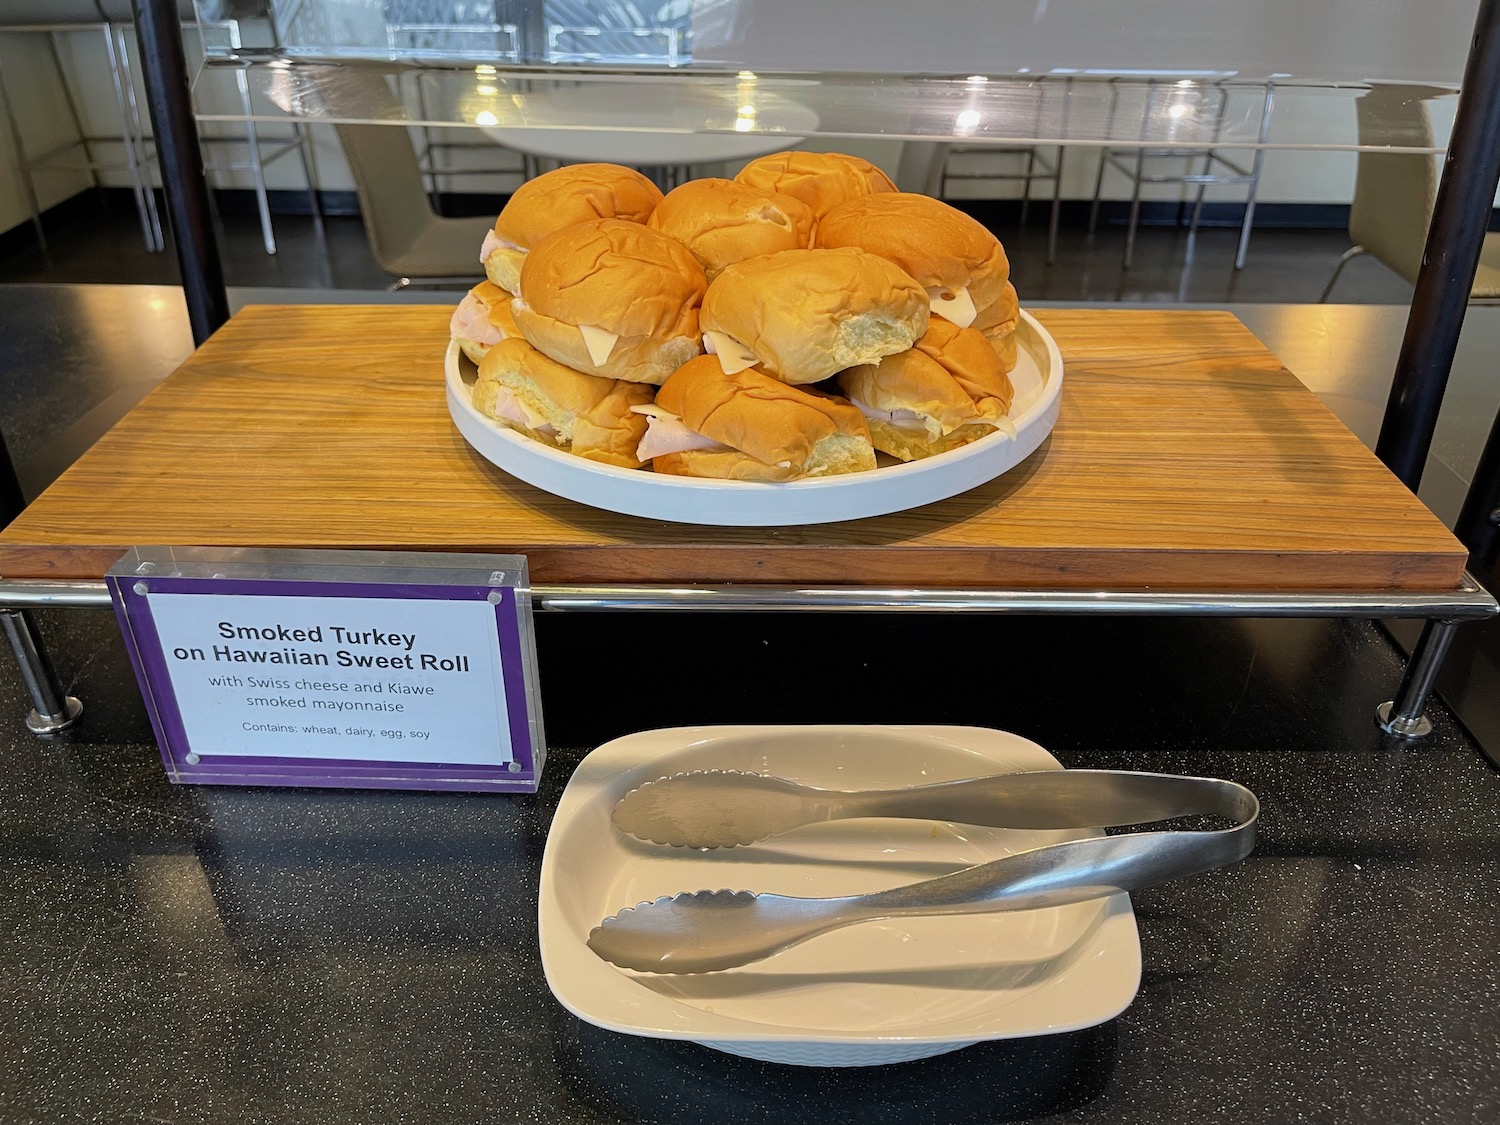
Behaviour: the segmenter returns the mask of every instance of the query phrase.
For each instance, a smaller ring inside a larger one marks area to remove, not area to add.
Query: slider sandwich
[[[834,397],[793,387],[751,368],[726,375],[713,357],[701,356],[680,367],[658,391],[655,403],[634,408],[650,418],[650,427],[636,452],[641,461],[651,460],[656,472],[674,475],[760,481],[785,481],[874,469],[876,465],[868,427],[860,410]]]
[[[1007,282],[998,301],[985,309],[980,310],[973,326],[981,331],[999,356],[1008,372],[1015,367],[1017,360],[1018,344],[1015,333],[1019,323],[1020,313],[1017,295],[1013,285]]]
[[[858,247],[893,261],[926,289],[932,312],[963,328],[975,324],[981,310],[991,313],[1009,279],[1009,264],[999,240],[977,220],[938,200],[919,194],[889,193],[851,200],[821,218],[817,234],[818,247]]]
[[[867,419],[875,448],[907,462],[946,452],[1001,430],[1014,437],[1015,430],[1007,415],[1013,399],[1013,388],[997,354],[979,330],[959,327],[934,315],[928,331],[913,349],[840,373],[837,383],[849,400]]]
[[[523,338],[508,338],[491,347],[479,367],[479,376],[471,396],[474,407],[482,413],[534,439],[593,461],[631,469],[642,466],[634,452],[646,433],[647,419],[633,409],[651,403],[653,389],[646,385],[581,374],[536,351]]]
[[[450,321],[450,333],[466,356],[478,364],[491,346],[507,338],[521,335],[511,313],[510,305],[514,295],[485,280],[471,289],[455,310]]]
[[[594,163],[565,166],[525,182],[510,198],[483,242],[479,258],[490,281],[510,292],[518,292],[520,270],[527,254],[546,236],[572,224],[603,218],[615,218],[644,224],[663,197],[660,189],[638,171],[614,164]]]
[[[841,370],[909,349],[927,328],[929,303],[925,289],[890,261],[856,248],[832,250],[789,250],[736,263],[724,269],[709,287],[703,302],[701,319],[705,350],[714,354],[726,375],[754,366],[786,383],[801,384],[819,382]]]
[[[702,268],[683,244],[638,224],[613,218],[572,225],[541,240],[526,258],[512,312],[522,334],[535,348],[557,361],[585,374],[657,385],[689,359],[701,353],[699,311],[707,284]]]
[[[710,178],[688,181],[668,193],[649,218],[649,227],[683,243],[701,264],[710,282],[727,266],[745,259],[789,249],[808,249],[812,243],[815,218],[810,208],[798,199],[727,180]]]
[[[819,219],[834,208],[847,201],[874,193],[891,193],[896,191],[895,185],[883,171],[863,159],[843,154],[790,151],[768,155],[751,161],[735,177],[735,182],[766,191],[790,195],[808,205]]]

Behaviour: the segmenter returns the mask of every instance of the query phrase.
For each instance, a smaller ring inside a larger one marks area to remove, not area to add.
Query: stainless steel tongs
[[[1189,815],[1207,815],[1233,820],[1233,827],[1196,831],[1152,831],[1053,844],[893,890],[841,898],[805,898],[731,890],[686,892],[622,910],[593,929],[587,943],[599,956],[622,967],[658,973],[697,973],[727,969],[762,959],[817,935],[858,922],[900,916],[973,913],[1053,907],[1147,887],[1235,863],[1253,849],[1259,812],[1256,796],[1238,783],[1215,779],[1119,771],[1069,770],[1007,775],[887,791],[852,792],[817,789],[762,775],[712,771],[665,778],[629,793],[615,806],[614,819],[623,830],[660,842],[703,847],[734,846],[816,821],[869,816],[912,817],[1016,828],[1077,828],[1134,825]]]

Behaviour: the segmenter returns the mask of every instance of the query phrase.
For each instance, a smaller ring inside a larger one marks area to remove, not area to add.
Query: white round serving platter
[[[708,851],[652,845],[622,834],[609,819],[614,804],[632,788],[666,774],[713,768],[765,772],[828,788],[882,788],[1061,767],[1043,748],[1015,734],[987,728],[936,726],[765,726],[683,728],[636,732],[590,752],[570,777],[548,832],[539,885],[539,944],[546,980],[563,1007],[596,1026],[631,1035],[692,1041],[728,1053],[783,1064],[834,1067],[882,1065],[935,1056],[981,1041],[1074,1031],[1115,1017],[1130,1003],[1139,987],[1141,964],[1135,918],[1127,895],[1039,910],[874,921],[825,934],[760,962],[716,973],[672,977],[622,970],[602,960],[585,944],[592,927],[621,908],[683,890],[728,888],[808,896],[857,894],[899,886],[1028,849],[1099,834],[1094,831],[990,828],[925,820],[860,819],[810,825],[747,847]]]
[[[672,476],[599,464],[540,443],[485,416],[472,406],[472,385],[476,370],[451,341],[445,359],[449,411],[459,432],[479,454],[511,475],[553,494],[608,511],[675,522],[727,526],[787,526],[837,522],[903,511],[961,494],[1008,471],[1034,452],[1051,432],[1059,412],[1064,362],[1054,339],[1031,315],[1023,311],[1017,331],[1018,361],[1010,376],[1016,392],[1010,415],[1017,434],[1014,438],[999,431],[951,452],[918,461],[879,468],[873,471],[779,483],[732,481]]]

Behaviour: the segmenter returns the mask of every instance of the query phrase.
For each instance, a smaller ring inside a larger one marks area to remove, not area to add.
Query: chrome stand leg
[[[26,721],[27,728],[38,735],[53,734],[71,727],[81,715],[82,705],[78,699],[64,694],[30,614],[23,610],[0,610],[0,622],[15,655],[20,673],[33,705]]]
[[[1459,623],[1454,621],[1427,621],[1409,658],[1395,699],[1382,704],[1377,708],[1377,721],[1383,730],[1400,737],[1413,739],[1426,736],[1432,729],[1431,722],[1422,714]]]
[[[1337,281],[1346,265],[1357,256],[1364,255],[1368,251],[1361,245],[1355,245],[1345,252],[1340,258],[1332,275],[1318,299],[1318,303],[1326,303]]]

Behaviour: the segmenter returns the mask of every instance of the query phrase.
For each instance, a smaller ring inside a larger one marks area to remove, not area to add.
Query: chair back
[[[1410,282],[1415,283],[1424,252],[1428,228],[1436,198],[1439,172],[1437,158],[1428,154],[1363,151],[1358,155],[1356,181],[1349,223],[1350,238]],[[1376,85],[1356,102],[1360,144],[1431,148],[1435,141],[1426,99],[1451,91],[1424,86]]]
[[[371,251],[379,264],[390,273],[399,274],[406,272],[401,259],[420,243],[435,221],[414,147],[404,125],[337,125],[335,129],[352,175]]]

